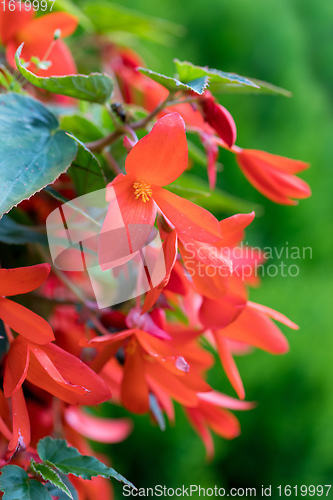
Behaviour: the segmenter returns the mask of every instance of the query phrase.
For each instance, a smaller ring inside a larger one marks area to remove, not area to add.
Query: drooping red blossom
[[[237,148],[235,151],[238,164],[243,173],[250,183],[261,193],[268,198],[276,203],[287,205],[294,205],[298,203],[295,200],[307,198],[312,195],[309,185],[303,180],[294,175],[308,168],[309,164],[299,160],[295,160],[261,151],[257,150],[250,150]]]
[[[48,59],[52,64],[47,70],[38,70],[33,64],[28,67],[31,71],[41,76],[58,76],[72,74],[76,73],[76,66],[70,51],[61,38],[54,40],[54,34],[56,30],[60,30],[62,38],[68,37],[77,29],[78,21],[76,17],[66,12],[55,12],[36,18],[33,9],[26,9],[21,6],[21,2],[15,2],[16,8],[9,8],[9,4],[14,4],[8,0],[5,0],[5,4],[0,11],[0,38],[2,43],[6,48],[6,57],[9,64],[15,68],[15,53],[18,47],[24,42],[24,46],[22,52],[22,58],[26,61],[30,61],[31,57],[36,57],[42,60],[46,54]]]
[[[205,91],[203,95],[199,99],[199,103],[202,109],[204,119],[215,131],[222,140],[230,147],[231,147],[235,144],[237,132],[235,123],[233,117],[227,109],[216,101],[214,97],[209,91]]]
[[[212,460],[214,453],[214,445],[210,430],[211,429],[220,436],[226,439],[232,439],[236,437],[240,434],[240,425],[238,419],[228,410],[248,410],[254,407],[253,403],[239,401],[221,393],[214,391],[198,394],[199,402],[197,408],[186,408],[187,417],[202,440],[205,446],[207,454],[207,459]]]

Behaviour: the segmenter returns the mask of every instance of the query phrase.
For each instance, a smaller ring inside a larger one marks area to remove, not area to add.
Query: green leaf
[[[29,97],[22,95],[9,93],[0,96],[0,135],[1,139],[0,146],[0,215],[7,212],[14,206],[56,180],[68,167],[76,156],[78,148],[76,142],[63,131],[59,130],[59,123],[55,116],[41,103]]]
[[[46,246],[48,245],[47,237],[46,234],[40,233],[34,230],[34,228],[18,223],[14,220],[8,215],[4,215],[0,221],[0,242],[8,244],[17,245],[21,245],[29,243],[37,243]]]
[[[218,88],[215,90],[211,89],[216,93],[235,93],[244,94],[277,95],[281,95],[287,97],[292,97],[292,92],[267,82],[256,79],[251,78],[251,81],[257,85],[257,87],[252,87],[241,85],[234,85],[224,90],[224,89],[219,90]]]
[[[95,28],[98,33],[113,33],[126,32],[143,39],[153,41],[161,44],[166,45],[172,42],[174,36],[180,36],[185,32],[183,27],[166,20],[152,17],[124,7],[120,5],[106,2],[100,4],[95,2],[90,2],[83,7],[85,13],[92,22]]]
[[[81,142],[73,136],[69,135],[78,143],[78,153],[76,158],[73,162],[71,168],[69,169],[69,173],[74,182],[78,196],[79,196],[101,189],[105,188],[107,183],[101,166],[99,161],[93,153]]]
[[[257,216],[261,214],[263,210],[261,206],[238,198],[231,195],[218,188],[213,191],[210,191],[209,186],[201,179],[195,176],[188,174],[184,174],[175,181],[166,188],[179,196],[184,197],[210,211],[216,214],[220,214],[224,213],[228,214],[232,214],[236,212],[250,212],[254,210]]]
[[[204,75],[190,80],[183,80],[181,81],[175,78],[166,76],[162,74],[153,71],[146,68],[138,68],[139,71],[147,76],[153,80],[159,83],[172,92],[183,91],[193,91],[196,93],[201,95],[207,87],[208,83],[208,77]]]
[[[278,94],[290,97],[291,93],[284,89],[275,86],[269,83],[231,73],[220,71],[220,70],[197,66],[187,61],[179,61],[178,59],[174,59],[175,66],[180,80],[185,81],[205,76],[209,78],[209,84],[210,90],[214,93],[229,93],[268,94]]]
[[[79,114],[73,114],[60,117],[60,125],[62,129],[68,132],[73,135],[78,139],[83,142],[89,142],[97,140],[104,136],[104,131],[99,128],[98,125],[93,122],[85,117]]]
[[[16,65],[22,75],[32,84],[37,87],[48,91],[54,93],[101,104],[105,103],[110,97],[113,90],[113,83],[112,78],[105,74],[95,73],[88,75],[71,75],[65,76],[43,77],[37,76],[31,72],[20,62],[20,57],[24,43],[17,50],[15,56]]]
[[[106,466],[96,458],[91,456],[85,456],[80,454],[77,449],[68,446],[66,440],[60,439],[54,439],[47,437],[39,441],[37,448],[38,453],[42,461],[57,468],[61,472],[67,474],[71,474],[84,479],[90,479],[95,476],[101,476],[107,478],[111,478],[112,477],[135,488],[131,483],[113,469]]]
[[[49,482],[45,485],[48,490],[51,496],[54,497],[58,500],[68,500],[68,496],[61,490],[51,483]],[[78,495],[74,487],[66,475],[62,474],[59,474],[60,477],[63,483],[67,486],[70,491],[73,498],[73,500],[79,500]]]
[[[0,64],[0,85],[1,85],[8,91],[19,92],[23,89],[19,83],[9,70],[2,64]]]
[[[31,457],[30,467],[34,473],[38,476],[39,474],[43,479],[45,481],[49,481],[73,500],[73,497],[67,486],[63,482],[57,472],[49,466],[43,463],[36,463]]]
[[[4,492],[3,500],[51,500],[51,497],[46,487],[41,483],[35,480],[31,480],[26,472],[20,467],[13,465],[3,466],[1,470],[0,483],[0,491]]]

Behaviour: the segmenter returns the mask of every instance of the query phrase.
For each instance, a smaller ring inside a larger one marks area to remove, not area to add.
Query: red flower
[[[258,191],[271,200],[279,204],[294,205],[297,203],[294,199],[301,199],[309,197],[312,194],[310,188],[306,182],[294,175],[308,168],[310,165],[302,161],[291,159],[257,150],[250,150],[234,148],[236,155],[238,164],[243,173],[248,180]]]
[[[66,37],[72,34],[76,30],[78,22],[76,18],[72,15],[64,12],[59,12],[51,13],[41,17],[35,18],[33,9],[25,10],[23,2],[16,2],[15,9],[9,8],[9,4],[14,4],[6,0],[5,4],[0,12],[0,36],[2,44],[6,46],[6,57],[9,64],[15,68],[15,53],[19,45],[24,41],[24,46],[22,52],[22,58],[26,61],[30,61],[31,57],[38,57],[41,61],[47,53],[52,43],[51,51],[47,56],[47,60],[53,63],[47,70],[38,70],[32,66],[28,67],[31,71],[42,76],[59,75],[64,75],[76,73],[76,65],[68,48],[61,39],[54,41],[54,34],[56,30],[61,30],[61,37]]]
[[[48,276],[50,271],[50,264],[40,264],[38,265],[13,269],[0,269],[0,318],[10,327],[15,331],[27,339],[38,344],[46,344],[54,339],[54,334],[49,324],[42,318],[33,312],[21,305],[4,297],[6,296],[17,295],[30,292],[40,287],[44,282]]]
[[[241,378],[232,355],[232,345],[229,341],[235,341],[264,350],[272,354],[283,354],[287,352],[289,348],[288,343],[281,331],[272,320],[273,319],[284,324],[293,329],[298,329],[298,326],[282,314],[268,307],[248,301],[246,306],[236,320],[228,325],[227,327],[213,332],[217,350],[223,367],[230,382],[237,394],[242,400],[245,396],[245,393]]]
[[[198,99],[201,106],[204,119],[216,132],[221,139],[230,147],[231,147],[235,144],[237,131],[236,130],[236,126],[233,117],[227,109],[215,101],[214,97],[208,90]]]
[[[211,213],[185,199],[178,196],[166,190],[162,187],[176,180],[184,171],[187,166],[188,158],[187,145],[184,121],[177,112],[165,116],[156,122],[151,132],[139,141],[131,150],[126,159],[125,167],[127,175],[120,174],[110,185],[106,200],[111,202],[101,232],[99,240],[99,261],[102,271],[109,268],[109,262],[117,259],[111,255],[113,251],[121,258],[141,249],[145,243],[156,218],[157,206],[178,232],[200,241],[214,241],[221,238],[220,228],[217,220]],[[114,243],[114,230],[122,226],[126,226],[126,233],[123,241],[118,240],[116,249]],[[147,230],[143,232],[142,225],[146,225]]]
[[[240,425],[238,419],[228,410],[248,410],[254,407],[254,403],[239,401],[224,394],[214,391],[198,394],[198,403],[197,407],[189,408],[185,408],[189,420],[205,445],[208,459],[212,459],[214,454],[214,445],[212,437],[210,433],[210,428],[217,434],[226,439],[232,439],[240,435]]]

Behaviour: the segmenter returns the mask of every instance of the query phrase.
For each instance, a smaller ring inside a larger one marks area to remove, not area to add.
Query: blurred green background
[[[175,427],[162,432],[145,417],[135,418],[135,430],[126,442],[109,448],[114,466],[139,487],[151,487],[157,484],[172,486],[196,484],[203,486],[254,487],[272,485],[331,484],[333,475],[333,339],[331,328],[333,287],[331,259],[333,199],[332,193],[333,125],[333,3],[329,1],[307,0],[209,0],[205,2],[197,0],[122,0],[121,4],[186,26],[186,35],[167,48],[152,44],[137,47],[151,69],[172,75],[174,57],[192,62],[265,80],[293,91],[293,97],[230,95],[220,96],[220,101],[232,112],[238,127],[238,146],[256,148],[310,162],[313,167],[302,176],[313,188],[313,197],[292,208],[274,205],[254,190],[240,172],[232,156],[221,151],[220,160],[225,170],[218,175],[218,184],[222,189],[264,206],[264,214],[256,219],[247,233],[247,241],[254,246],[275,246],[279,250],[287,245],[312,248],[312,259],[295,261],[281,257],[286,265],[297,263],[300,269],[297,277],[264,277],[261,288],[251,291],[251,299],[282,311],[301,326],[299,332],[283,329],[290,342],[290,353],[277,358],[259,351],[236,359],[244,382],[248,400],[258,401],[258,407],[252,411],[238,414],[242,427],[242,435],[231,443],[215,437],[216,457],[212,463],[206,464],[203,445],[178,408]],[[234,395],[218,362],[209,379],[218,390]],[[116,497],[121,499],[121,486],[115,484]]]

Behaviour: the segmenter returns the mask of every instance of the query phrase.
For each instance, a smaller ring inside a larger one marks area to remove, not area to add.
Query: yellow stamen
[[[147,181],[143,180],[137,180],[133,185],[134,189],[135,189],[134,193],[137,200],[140,196],[142,197],[142,201],[145,203],[151,199],[153,193],[152,189],[150,185]]]

